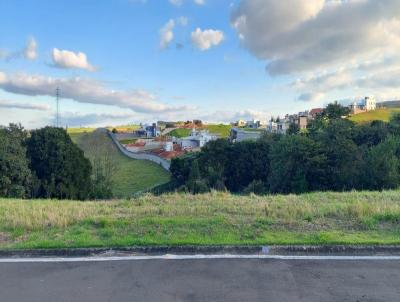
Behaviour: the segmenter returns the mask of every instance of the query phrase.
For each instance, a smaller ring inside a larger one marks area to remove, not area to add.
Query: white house
[[[182,149],[192,149],[201,148],[207,143],[210,141],[218,139],[216,138],[218,137],[208,134],[210,133],[206,130],[197,130],[193,129],[190,136],[179,139],[178,139],[177,143],[181,145]]]

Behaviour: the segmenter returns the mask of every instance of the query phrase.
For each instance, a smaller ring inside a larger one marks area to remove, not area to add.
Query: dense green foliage
[[[206,145],[201,152],[173,160],[171,168],[172,175],[182,190],[194,193],[201,193],[212,189],[246,193],[298,193],[316,191],[380,190],[400,187],[400,115],[393,115],[389,123],[374,121],[368,124],[358,125],[342,117],[348,113],[346,108],[335,103],[328,106],[309,126],[307,131],[299,132],[294,126],[287,135],[275,135],[267,134],[257,141],[246,141],[238,143],[232,143],[227,140],[217,140]]]
[[[91,185],[91,165],[88,159],[85,158],[83,153],[71,139],[65,130],[60,128],[46,127],[31,132],[31,136],[27,140],[27,152],[32,172],[35,176],[36,182],[34,189],[34,196],[41,198],[80,199],[85,199],[90,195]]]
[[[72,140],[65,130],[60,128],[47,127],[29,132],[24,130],[21,126],[12,125],[0,129],[0,197],[40,198],[75,199],[83,200],[88,198],[99,199],[112,197],[108,176],[112,168],[104,158],[96,158],[93,162],[93,169],[89,160],[85,158],[83,152]],[[94,141],[87,141],[92,145],[96,145]]]
[[[8,128],[4,128],[0,129],[0,196],[9,197],[14,197],[23,198],[29,196],[32,178],[27,159],[25,142],[27,134],[21,126],[11,124]]]

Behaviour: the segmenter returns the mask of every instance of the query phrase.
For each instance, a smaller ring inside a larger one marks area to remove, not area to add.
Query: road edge
[[[0,258],[8,258],[16,257],[20,258],[39,257],[90,257],[99,256],[104,257],[127,256],[135,256],[146,255],[153,256],[169,254],[180,255],[222,255],[226,254],[237,255],[268,255],[272,256],[276,255],[289,256],[392,256],[400,256],[400,245],[376,245],[372,246],[346,245],[292,246],[272,245],[274,246],[146,246],[110,248],[85,248],[63,249],[29,249],[21,250],[9,249],[0,250]]]

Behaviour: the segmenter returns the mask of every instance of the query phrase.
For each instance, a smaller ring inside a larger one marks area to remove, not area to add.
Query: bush
[[[78,148],[73,142],[65,130],[60,128],[46,127],[41,129],[32,131],[31,136],[27,141],[27,152],[30,163],[30,167],[36,178],[38,187],[35,190],[35,197],[42,198],[75,199],[82,200],[88,198],[91,188],[91,165],[89,160],[84,157],[83,151]]]

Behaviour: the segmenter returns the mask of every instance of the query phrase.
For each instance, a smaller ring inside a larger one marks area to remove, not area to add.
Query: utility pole
[[[58,86],[56,89],[56,127],[59,128],[60,126],[59,110],[59,106],[60,90]]]

